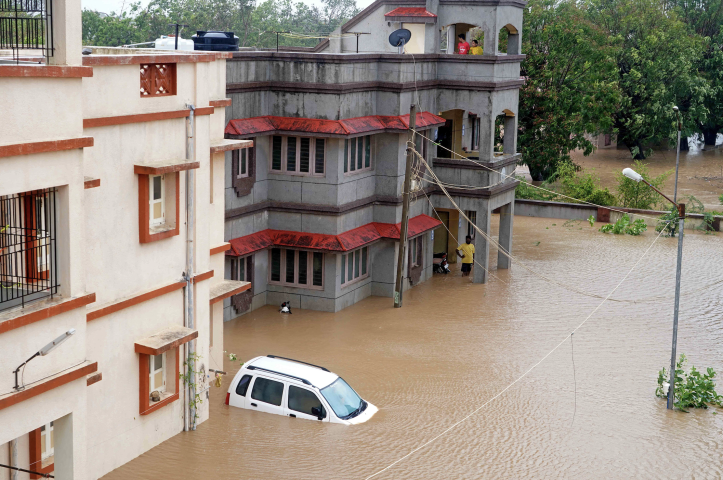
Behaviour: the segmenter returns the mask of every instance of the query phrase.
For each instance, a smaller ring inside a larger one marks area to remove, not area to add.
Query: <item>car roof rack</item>
[[[282,359],[311,366],[317,368],[318,368],[324,371],[331,373],[329,370],[324,367],[297,360],[285,357],[278,356],[274,355],[267,355],[268,358],[271,358]]]
[[[272,370],[251,365],[246,368],[249,370],[258,370],[290,378],[300,381],[305,384],[313,387],[314,385],[306,379],[299,377],[287,374]]]

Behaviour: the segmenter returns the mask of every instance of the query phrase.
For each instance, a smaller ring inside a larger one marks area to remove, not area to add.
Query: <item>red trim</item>
[[[98,364],[96,362],[58,376],[50,380],[25,389],[21,391],[0,399],[0,410],[4,409],[39,395],[88,375],[97,371]]]
[[[227,242],[226,244],[216,247],[210,249],[210,254],[211,256],[227,251],[231,249],[231,245]]]
[[[338,235],[314,234],[299,232],[274,230],[268,229],[249,235],[230,240],[231,249],[226,255],[235,256],[243,256],[272,246],[325,251],[330,252],[347,252],[381,239],[388,239],[399,240],[401,224],[392,224],[373,222]],[[411,238],[441,225],[440,221],[423,214],[409,219],[408,230],[408,237]]]
[[[85,321],[89,322],[108,315],[166,294],[180,289],[186,286],[186,282],[176,282],[171,284],[133,297],[87,313]],[[198,282],[213,277],[214,271],[211,271],[200,274],[193,277],[194,282]]]
[[[47,66],[43,65],[33,66],[20,66],[4,65],[0,67],[0,77],[33,77],[37,78],[41,77],[48,78],[80,78],[93,76],[93,69],[89,67],[69,66]]]
[[[145,55],[89,55],[82,58],[84,66],[100,66],[123,65],[133,65],[155,63],[185,63],[212,62],[217,60],[217,55],[213,53],[204,53],[202,54],[196,53],[194,54],[167,54]]]
[[[173,164],[159,167],[154,167],[150,165],[134,165],[134,173],[142,175],[159,175],[200,168],[200,162],[188,162],[184,163]]]
[[[159,348],[154,349],[144,346],[145,345],[134,344],[135,350],[136,353],[148,355],[159,355],[163,353],[172,349],[175,349],[181,345],[189,342],[194,339],[198,338],[198,331],[193,331],[193,332],[168,344],[163,346]]]
[[[215,108],[228,107],[232,105],[232,99],[230,98],[225,98],[227,99],[217,100],[213,100],[209,101],[209,105]]]
[[[71,139],[26,143],[0,146],[0,158],[13,156],[34,154],[67,150],[89,147],[94,145],[94,137],[80,137]]]
[[[316,134],[327,136],[344,136],[386,132],[400,132],[407,131],[409,127],[409,114],[398,116],[383,116],[377,115],[351,118],[342,120],[329,120],[305,118],[266,116],[230,120],[225,129],[225,134],[230,135],[243,136],[255,134],[269,134],[289,132]],[[419,112],[416,119],[416,126],[421,129],[433,128],[444,125],[445,119],[428,112]]]
[[[84,181],[84,187],[85,189],[89,189],[93,188],[100,187],[101,182],[100,179],[89,179]]]
[[[174,236],[179,235],[180,213],[180,174],[176,171],[176,211],[175,228],[166,231],[153,234],[150,233],[150,225],[149,221],[150,215],[149,192],[149,175],[145,174],[138,174],[139,198],[139,242],[143,244],[157,241]]]
[[[81,297],[73,298],[45,308],[22,315],[0,323],[0,334],[58,315],[77,308],[83,307],[96,301],[96,294],[92,293]]]
[[[155,121],[188,117],[191,111],[187,109],[185,110],[169,111],[140,114],[91,118],[83,120],[83,128],[96,128],[98,127]],[[209,115],[214,113],[214,107],[201,107],[195,109],[195,116]]]
[[[48,474],[54,472],[54,463],[51,463],[44,467],[42,465],[41,427],[29,432],[29,469],[42,474]],[[39,475],[33,474],[29,474],[31,479],[37,479],[44,478]]]
[[[99,373],[89,376],[86,381],[88,387],[102,380],[102,372],[97,372]]]

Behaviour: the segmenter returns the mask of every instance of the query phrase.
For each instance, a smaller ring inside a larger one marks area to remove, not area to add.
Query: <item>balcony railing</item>
[[[53,57],[52,0],[0,0],[0,49],[8,49],[12,51],[13,60],[20,62],[24,55],[33,53],[25,51],[40,51],[44,57]]]
[[[56,214],[56,189],[46,189],[0,197],[0,311],[19,306],[24,307],[28,302],[57,295],[59,286],[57,269]]]

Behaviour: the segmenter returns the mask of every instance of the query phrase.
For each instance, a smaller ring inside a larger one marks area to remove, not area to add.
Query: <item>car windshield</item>
[[[340,418],[346,417],[359,409],[362,404],[362,400],[350,386],[340,377],[330,385],[320,390],[322,394],[336,414]]]

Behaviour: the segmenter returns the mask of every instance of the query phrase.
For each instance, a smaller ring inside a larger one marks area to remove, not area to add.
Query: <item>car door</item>
[[[284,393],[285,384],[283,382],[262,376],[256,376],[253,382],[251,389],[250,397],[246,397],[246,408],[274,414],[285,415],[285,410],[282,404]]]
[[[289,384],[287,394],[286,409],[285,414],[291,417],[301,418],[319,421],[317,413],[321,412],[322,421],[329,422],[329,412],[319,398],[316,393],[309,389]]]

